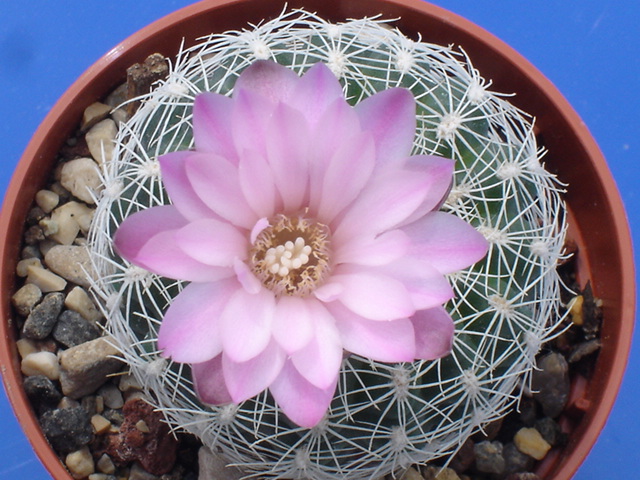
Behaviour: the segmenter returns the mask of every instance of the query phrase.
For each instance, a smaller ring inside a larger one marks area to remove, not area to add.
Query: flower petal
[[[280,103],[273,112],[264,141],[266,142],[268,162],[272,170],[274,180],[283,202],[284,211],[295,211],[301,208],[307,192],[309,177],[308,159],[309,155],[309,129],[305,118],[300,112]]]
[[[158,335],[158,347],[163,350],[163,355],[181,363],[199,363],[207,361],[220,354],[222,350],[222,345],[220,337],[220,315],[227,303],[230,295],[239,286],[233,278],[221,281],[209,283],[192,283],[186,286],[183,291],[174,298],[164,316]]]
[[[284,352],[275,342],[271,342],[259,355],[245,362],[236,362],[230,359],[227,355],[223,353],[222,358],[222,365],[226,387],[228,390],[234,403],[239,403],[255,396],[264,390],[268,388],[281,371],[285,362],[286,356]]]
[[[418,258],[408,255],[389,264],[379,268],[382,272],[394,278],[403,284],[411,298],[415,309],[418,310],[426,309],[442,305],[454,296],[453,289],[443,274],[428,263]]]
[[[412,245],[410,251],[412,256],[428,262],[443,274],[451,273],[470,266],[485,256],[488,249],[488,243],[484,236],[469,224],[463,220],[451,214],[440,212],[432,212],[421,219],[401,229],[411,238]]]
[[[296,424],[304,428],[312,428],[320,422],[331,404],[337,383],[337,376],[335,383],[325,389],[319,389],[306,380],[296,369],[289,360],[284,366],[280,374],[273,382],[270,387],[270,391],[277,403],[288,418]]]
[[[221,405],[233,402],[231,396],[226,387],[222,367],[222,355],[219,355],[206,362],[194,364],[191,367],[195,390],[199,399],[206,403],[214,405]]]
[[[267,130],[271,117],[276,105],[273,101],[255,92],[236,88],[234,91],[234,108],[230,119],[233,141],[236,151],[241,154],[248,150],[256,151],[261,155],[266,157],[266,144],[265,140]]]
[[[410,319],[414,326],[416,342],[416,358],[427,360],[433,360],[444,357],[451,352],[455,327],[453,321],[447,311],[442,307],[437,307],[430,309],[417,311]]]
[[[185,159],[194,153],[190,151],[180,151],[162,155],[157,159],[160,165],[163,184],[176,209],[188,220],[194,220],[200,218],[205,218],[215,216],[212,210],[208,208],[194,190],[187,176],[185,168]]]
[[[174,206],[157,206],[136,213],[126,218],[119,227],[114,237],[114,247],[119,255],[134,264],[159,275],[181,280],[203,282],[210,282],[219,280],[233,275],[233,271],[227,268],[213,267],[197,261],[184,253],[178,246],[175,240],[175,234],[177,230],[185,225],[186,221]]]
[[[444,202],[452,186],[455,161],[446,158],[434,156],[414,156],[409,158],[406,164],[406,168],[414,172],[415,175],[425,179],[426,194],[422,203],[410,217],[405,220],[404,224],[412,223],[430,212],[439,209]]]
[[[415,338],[413,324],[409,319],[402,319],[385,322],[373,321],[357,315],[343,306],[338,301],[327,305],[327,309],[334,315],[344,349],[350,352],[376,361],[393,363],[398,362],[412,362],[415,358]]]
[[[252,150],[245,150],[240,158],[238,166],[239,181],[242,192],[247,202],[258,217],[272,217],[276,211],[277,199],[277,191],[272,170],[264,157],[256,151]]]
[[[324,174],[322,191],[317,212],[318,218],[325,223],[329,223],[348,205],[358,196],[368,181],[375,166],[375,150],[373,140],[367,132],[348,139],[337,150],[332,157]]]
[[[316,126],[311,132],[311,142],[313,146],[309,153],[310,157],[309,165],[310,199],[309,205],[313,215],[317,215],[317,208],[322,199],[324,187],[324,177],[330,161],[342,144],[348,143],[354,138],[361,134],[359,118],[352,107],[348,105],[344,99],[338,99],[331,104],[324,113]]]
[[[248,205],[243,195],[239,180],[238,168],[223,158],[210,154],[204,154],[194,153],[185,160],[187,175],[195,191],[205,204],[220,216],[233,224],[250,230],[259,218]]]
[[[385,265],[401,257],[407,253],[411,243],[409,237],[401,230],[390,230],[375,237],[359,237],[343,245],[335,246],[334,256],[334,260],[337,264],[346,263],[352,263],[360,265],[376,266]]]
[[[308,344],[291,355],[291,361],[300,374],[313,385],[321,389],[327,388],[335,384],[341,366],[343,350],[339,335],[335,325],[335,321],[333,317],[319,301],[308,301],[307,306],[311,310],[311,314],[314,324],[314,335]]]
[[[286,353],[290,354],[302,348],[310,342],[314,333],[313,321],[309,310],[307,307],[308,300],[300,297],[290,296],[282,296],[277,301],[273,325],[273,335],[275,339],[285,351]]]
[[[292,90],[290,98],[287,99],[287,103],[303,113],[308,123],[313,126],[318,123],[319,119],[323,116],[328,106],[332,104],[335,100],[340,99],[345,103],[342,87],[336,77],[325,64],[318,62],[311,67],[297,82]]]
[[[289,98],[293,89],[300,80],[297,74],[291,69],[278,64],[276,62],[263,60],[257,60],[244,70],[236,82],[234,88],[234,97],[242,90],[247,90],[258,94],[268,99],[274,103],[285,101]]]
[[[361,101],[355,108],[361,121],[363,130],[370,131],[375,138],[378,162],[386,163],[404,159],[410,155],[416,130],[416,106],[414,97],[409,90],[401,88],[391,88],[375,94]]]
[[[187,255],[202,263],[215,266],[232,267],[236,258],[242,260],[246,258],[248,250],[248,240],[246,235],[241,232],[234,226],[224,221],[209,218],[194,221],[176,231],[175,238],[178,245]]]
[[[408,170],[396,169],[388,169],[383,173],[377,174],[345,212],[343,216],[331,226],[333,230],[333,241],[337,244],[348,241],[359,236],[376,235],[402,224],[423,202],[427,192],[427,180]]]
[[[411,296],[401,281],[386,275],[371,271],[356,271],[345,274],[335,275],[332,280],[341,285],[343,289],[338,299],[342,304],[355,313],[368,319],[385,321],[409,317],[415,310]]]
[[[271,338],[271,329],[275,307],[275,300],[272,292],[263,288],[256,294],[247,293],[244,289],[238,289],[231,297],[221,315],[221,327],[223,350],[230,360],[237,362],[245,362],[257,356],[268,346]]]
[[[223,157],[230,161],[237,161],[237,154],[233,144],[229,120],[233,107],[232,99],[223,95],[210,92],[203,92],[196,96],[193,108],[193,136],[196,150],[200,152],[210,152]]]

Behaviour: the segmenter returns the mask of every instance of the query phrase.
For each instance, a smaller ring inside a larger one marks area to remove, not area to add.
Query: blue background
[[[547,76],[567,98],[588,126],[607,159],[626,206],[634,238],[640,238],[639,158],[640,142],[640,7],[638,0],[441,0],[433,2],[476,23],[511,45]],[[4,193],[15,165],[35,129],[55,102],[82,72],[112,47],[143,26],[191,2],[187,0],[155,0],[143,3],[125,0],[0,0],[0,160],[0,193]],[[576,476],[575,480],[639,478],[640,462],[637,446],[640,433],[640,417],[637,406],[640,393],[640,341],[636,335],[624,383],[611,417],[597,444]],[[0,388],[0,478],[41,480],[50,478],[32,451],[13,414],[4,392]]]

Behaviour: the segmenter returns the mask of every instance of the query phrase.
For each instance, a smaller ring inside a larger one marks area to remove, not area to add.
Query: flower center
[[[330,232],[327,226],[309,219],[302,215],[292,216],[278,215],[269,220],[269,225],[258,234],[249,253],[250,265],[255,275],[263,284],[277,295],[306,296],[312,293],[314,289],[322,285],[328,276],[330,269]]]

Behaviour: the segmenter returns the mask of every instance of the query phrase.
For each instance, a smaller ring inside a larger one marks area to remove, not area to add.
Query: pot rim
[[[591,450],[611,411],[620,386],[630,350],[635,313],[635,278],[631,238],[625,211],[612,176],[595,141],[578,115],[552,83],[530,63],[505,43],[475,24],[440,7],[418,0],[289,0],[289,8],[305,6],[331,19],[343,19],[380,13],[389,18],[401,17],[397,23],[400,30],[409,35],[421,32],[421,21],[435,22],[437,32],[422,32],[424,41],[431,41],[430,36],[451,34],[470,56],[481,73],[487,73],[492,64],[507,69],[510,75],[488,76],[498,91],[512,92],[513,77],[537,89],[535,93],[519,92],[511,101],[538,118],[538,125],[550,124],[570,130],[581,153],[591,160],[589,177],[598,181],[598,190],[604,197],[604,208],[611,218],[607,226],[607,241],[615,240],[616,248],[598,247],[600,253],[614,252],[618,257],[609,268],[617,271],[620,282],[620,294],[610,301],[604,297],[605,309],[614,308],[617,333],[611,340],[603,337],[603,352],[596,368],[608,373],[597,386],[597,394],[584,392],[577,394],[592,407],[580,427],[579,439],[570,445],[570,458],[551,458],[540,467],[558,479],[570,479]],[[21,228],[11,228],[22,223],[35,193],[42,183],[42,165],[52,166],[57,149],[71,132],[87,105],[105,95],[124,79],[125,69],[161,47],[166,56],[176,55],[180,42],[170,47],[161,40],[169,29],[171,38],[185,37],[193,41],[195,36],[189,27],[204,16],[216,20],[212,12],[224,9],[222,22],[238,28],[284,10],[284,0],[204,0],[163,17],[125,39],[86,70],[59,99],[39,126],[24,152],[7,189],[0,218],[0,290],[2,297],[1,315],[6,321],[0,322],[0,363],[6,391],[16,415],[38,456],[55,479],[72,480],[46,440],[23,390],[9,296],[15,289],[15,264],[19,255]],[[573,233],[583,245],[591,229],[583,226],[571,201],[569,189],[567,202],[578,227]],[[590,279],[592,270],[598,271],[597,258],[590,258],[579,266]],[[566,139],[556,139],[553,134],[547,137],[549,148],[561,145]],[[560,163],[551,167],[580,180],[582,174],[563,171]],[[61,128],[60,117],[77,120]],[[488,49],[488,55],[480,56],[474,52]],[[218,31],[217,23],[213,21],[211,31]],[[602,287],[593,285],[597,296]],[[552,115],[559,115],[559,120],[549,120]],[[540,109],[539,102],[552,109]],[[231,15],[232,9],[238,9],[240,14]],[[583,199],[577,201],[584,209]]]

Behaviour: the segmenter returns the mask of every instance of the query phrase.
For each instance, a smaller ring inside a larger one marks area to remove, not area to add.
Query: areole
[[[477,26],[438,7],[416,0],[293,0],[286,3],[292,8],[303,7],[333,21],[380,14],[388,18],[399,18],[397,26],[406,35],[441,44],[458,44],[468,53],[482,74],[491,79],[496,90],[517,93],[511,102],[536,117],[540,141],[548,150],[547,165],[564,182],[582,188],[569,188],[566,196],[571,226],[570,237],[579,245],[578,274],[582,280],[590,279],[595,293],[604,303],[603,345],[593,380],[587,385],[573,385],[573,398],[585,413],[578,423],[565,417],[565,428],[571,432],[570,441],[563,451],[546,459],[537,472],[545,478],[569,479],[589,452],[605,422],[614,401],[628,357],[635,312],[635,291],[631,241],[622,204],[604,159],[585,126],[567,102],[546,78],[513,50]],[[15,281],[15,265],[19,256],[22,225],[35,193],[43,184],[55,161],[54,155],[79,120],[85,107],[104,96],[124,79],[127,67],[158,51],[169,57],[176,54],[183,39],[187,45],[202,35],[238,28],[276,16],[284,8],[284,1],[238,0],[215,0],[201,2],[161,19],[127,39],[91,67],[62,97],[47,116],[24,153],[7,192],[0,222],[2,312],[0,358],[5,384],[17,415],[39,456],[54,478],[67,480],[71,478],[49,446],[41,431],[23,390],[10,303]],[[591,208],[595,201],[602,206],[597,210]]]

